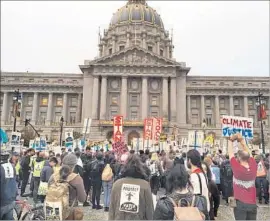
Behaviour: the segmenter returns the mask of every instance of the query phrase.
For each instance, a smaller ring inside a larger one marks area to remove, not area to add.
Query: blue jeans
[[[15,206],[15,202],[12,203],[7,205],[6,205],[2,207],[1,206],[0,216],[0,220],[14,220],[13,214],[13,210]]]
[[[113,180],[110,181],[102,181],[103,188],[104,192],[104,207],[109,207],[110,203],[110,200],[113,183]]]

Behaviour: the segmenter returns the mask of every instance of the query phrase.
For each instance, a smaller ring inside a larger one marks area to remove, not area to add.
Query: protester
[[[150,170],[150,182],[151,190],[154,195],[157,195],[158,189],[159,191],[160,183],[160,177],[162,174],[161,163],[160,165],[159,159],[157,153],[152,153],[151,157],[152,158],[147,161],[149,161],[148,166]]]
[[[14,166],[10,163],[8,159],[9,157],[9,153],[1,151],[0,160],[1,167],[0,176],[0,184],[1,188],[0,193],[1,191],[0,198],[0,203],[1,201],[0,208],[0,220],[14,220],[13,215],[13,210],[15,206],[15,202],[17,194],[16,173]]]
[[[168,194],[165,196],[161,196],[157,203],[154,214],[154,220],[174,220],[174,206],[172,202],[173,201],[180,206],[184,207],[188,206],[187,204],[188,202],[191,206],[194,196],[195,198],[194,206],[201,211],[203,219],[205,219],[205,214],[203,213],[208,213],[207,208],[207,202],[201,198],[193,194],[188,187],[192,186],[189,179],[189,175],[185,168],[183,164],[176,164],[172,169],[168,175],[167,178],[168,190]]]
[[[111,201],[109,209],[109,216],[108,220],[152,220],[154,207],[153,202],[151,191],[149,184],[145,179],[148,179],[139,156],[131,154],[127,159],[122,171],[122,177],[114,183],[112,190],[111,197]]]
[[[81,154],[79,150],[78,150],[74,152],[76,153],[75,154],[77,158],[77,163],[75,167],[73,172],[80,175],[82,178],[83,176],[83,164],[81,158],[80,159]]]
[[[90,166],[90,174],[93,188],[92,199],[92,209],[96,209],[98,210],[103,208],[100,204],[100,199],[102,184],[102,174],[104,167],[103,154],[100,152],[98,152],[96,156],[96,160],[93,161]]]
[[[208,189],[207,178],[203,170],[201,162],[201,158],[200,154],[197,150],[193,149],[191,150],[189,150],[187,154],[187,165],[191,172],[190,178],[193,189],[193,193],[196,194],[198,194],[204,196],[207,202],[207,207],[208,213],[210,210],[209,193]],[[205,218],[208,219],[208,217]]]
[[[220,172],[221,178],[221,187],[223,199],[225,199],[227,205],[229,203],[228,201],[229,197],[233,196],[233,173],[231,165],[229,160],[229,156],[226,156],[226,160],[221,164]]]
[[[207,163],[206,162],[202,162],[202,167],[204,171],[204,172],[207,176],[208,182],[208,188],[210,195],[209,193],[210,205],[210,210],[209,212],[210,220],[215,220],[215,217],[217,217],[217,214],[220,203],[220,194],[217,186],[215,182],[213,181],[212,176],[212,172]]]
[[[236,201],[236,206],[234,209],[234,215],[236,220],[256,220],[257,213],[256,196],[255,180],[256,178],[257,166],[256,162],[253,157],[251,157],[248,149],[245,143],[245,141],[240,134],[232,135],[228,141],[228,152],[233,172],[233,189],[234,197]],[[233,142],[236,141],[241,145],[237,145],[241,148],[237,153],[238,157],[236,159],[233,151]]]

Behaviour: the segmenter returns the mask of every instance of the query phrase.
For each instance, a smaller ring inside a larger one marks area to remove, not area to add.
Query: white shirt
[[[192,173],[190,176],[190,180],[193,187],[193,193],[196,194],[200,194],[206,197],[207,203],[207,208],[209,212],[210,210],[210,208],[209,193],[206,178],[203,173],[199,173],[200,179],[201,177],[202,188],[202,192],[201,194],[200,188],[200,184],[199,179],[196,173]]]
[[[81,158],[78,158],[77,163],[77,165],[81,166],[83,169],[83,164]]]

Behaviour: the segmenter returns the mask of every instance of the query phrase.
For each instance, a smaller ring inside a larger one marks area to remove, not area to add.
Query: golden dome
[[[120,24],[124,24],[140,22],[153,25],[163,29],[164,28],[163,23],[160,17],[156,11],[145,3],[145,1],[135,1],[129,0],[129,1],[126,5],[119,9],[118,10],[113,16],[111,20],[110,26],[114,26]]]

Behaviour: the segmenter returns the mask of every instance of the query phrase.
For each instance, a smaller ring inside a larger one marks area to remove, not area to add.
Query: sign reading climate
[[[253,119],[251,118],[247,118],[232,116],[222,116],[222,133],[223,137],[229,137],[234,134],[239,133],[244,137],[247,139],[253,139]]]

